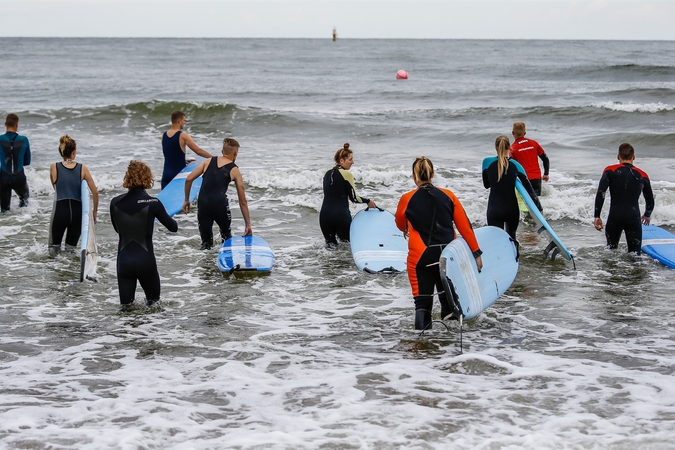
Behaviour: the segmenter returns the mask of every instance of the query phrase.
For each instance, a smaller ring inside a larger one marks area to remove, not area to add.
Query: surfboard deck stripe
[[[675,235],[660,227],[652,225],[644,226],[643,224],[642,229],[643,234],[642,247],[642,251],[663,264],[671,268],[675,268]]]
[[[225,241],[218,252],[217,264],[222,273],[230,273],[241,271],[269,273],[273,268],[275,261],[274,253],[267,243],[261,238],[257,236],[235,236]]]

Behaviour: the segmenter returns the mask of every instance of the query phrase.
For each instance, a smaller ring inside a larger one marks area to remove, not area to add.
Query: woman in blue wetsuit
[[[160,299],[160,281],[152,241],[155,218],[170,231],[175,233],[178,229],[176,221],[169,216],[161,202],[157,198],[149,196],[145,189],[152,187],[154,181],[150,168],[141,161],[131,161],[124,178],[123,187],[128,188],[128,192],[116,197],[111,201],[110,208],[112,224],[119,237],[117,264],[118,285],[121,305],[134,303],[137,281],[145,291],[147,304],[151,305]]]
[[[77,152],[76,141],[66,134],[59,139],[59,152],[63,160],[50,166],[50,179],[56,192],[56,198],[52,215],[49,244],[49,254],[54,257],[61,252],[61,243],[65,233],[65,249],[69,252],[74,252],[81,234],[82,214],[81,182],[85,179],[93,196],[93,206],[92,215],[95,224],[97,220],[97,213],[99,198],[97,188],[91,175],[86,166],[75,161]]]
[[[506,136],[502,135],[496,138],[495,146],[498,156],[485,158],[482,165],[482,176],[484,187],[490,190],[487,211],[487,222],[489,226],[495,226],[503,229],[515,240],[520,218],[520,212],[515,191],[516,179],[520,179],[531,197],[541,212],[542,208],[522,166],[517,162],[509,159],[510,142]]]
[[[342,241],[349,241],[349,235],[352,218],[349,207],[349,202],[367,204],[369,208],[377,208],[375,201],[360,197],[356,194],[354,178],[349,170],[354,163],[352,150],[350,148],[349,143],[345,143],[343,147],[337,151],[334,157],[336,165],[325,173],[323,180],[324,197],[319,218],[320,226],[326,242],[326,247],[330,249],[337,248],[338,238]]]

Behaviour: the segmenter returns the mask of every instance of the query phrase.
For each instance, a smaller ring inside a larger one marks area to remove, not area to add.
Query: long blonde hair
[[[495,147],[497,151],[498,163],[498,181],[500,181],[503,174],[505,174],[508,168],[509,162],[509,158],[510,142],[507,136],[501,135],[497,137],[495,143]]]

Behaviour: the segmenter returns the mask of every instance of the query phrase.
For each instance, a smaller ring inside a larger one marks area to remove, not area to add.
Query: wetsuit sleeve
[[[370,199],[360,197],[356,194],[355,183],[354,178],[352,173],[348,171],[343,169],[339,169],[341,174],[345,180],[348,184],[348,197],[352,203],[369,203]]]
[[[594,218],[599,218],[603,206],[606,193],[610,183],[609,176],[609,172],[606,168],[601,178],[596,195],[595,200],[594,214]]]
[[[486,189],[489,189],[490,187],[489,179],[487,171],[490,165],[495,159],[496,158],[486,158],[483,160],[482,167],[482,176],[483,184]]]
[[[545,153],[541,153],[538,157],[542,160],[544,168],[544,175],[548,176],[549,174],[550,162],[546,154]]]
[[[459,232],[469,246],[470,249],[473,253],[474,257],[478,257],[482,254],[470,222],[462,205],[458,198],[449,190],[441,189],[450,198],[454,205],[453,220]]]
[[[116,223],[114,211],[115,199],[113,199],[110,204],[110,212],[111,222],[115,231],[115,232],[119,234],[118,228]]]
[[[645,177],[644,180],[643,195],[645,199],[646,203],[645,211],[643,216],[650,217],[653,210],[655,206],[655,202],[649,178]]]
[[[176,221],[171,217],[167,213],[165,208],[161,202],[157,202],[156,213],[156,217],[169,231],[174,232],[178,231],[178,226]]]
[[[31,161],[31,154],[29,142],[27,138],[25,138],[25,145],[26,145],[24,157],[23,165],[26,166],[30,165]]]
[[[518,171],[517,176],[523,185],[537,207],[539,211],[543,211],[543,208],[536,194],[533,189],[531,184],[524,172]]]
[[[399,230],[404,231],[407,229],[408,222],[405,214],[411,197],[414,190],[403,195],[400,200],[395,214],[395,221],[396,225]]]

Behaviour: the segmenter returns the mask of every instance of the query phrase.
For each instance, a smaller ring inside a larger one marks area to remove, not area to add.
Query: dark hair
[[[17,126],[19,121],[19,119],[17,115],[13,113],[9,113],[6,117],[5,126],[8,127],[13,128]]]
[[[353,153],[350,149],[350,145],[349,143],[345,143],[343,147],[337,151],[334,157],[335,163],[339,164],[340,160],[350,157],[348,156]]]
[[[140,187],[146,189],[151,188],[154,184],[154,179],[150,168],[143,162],[136,160],[131,160],[124,177],[123,188],[135,188]]]
[[[618,154],[620,158],[625,160],[629,159],[634,156],[634,149],[632,145],[628,143],[622,143],[619,147],[619,152]]]
[[[417,158],[414,162],[412,166],[412,170],[415,177],[418,182],[425,183],[431,182],[432,177],[433,179],[434,171],[433,164],[426,156],[422,156]]]
[[[176,110],[172,112],[171,117],[171,122],[172,124],[178,122],[178,121],[186,116],[183,112],[179,110]]]
[[[60,138],[59,143],[59,152],[63,158],[71,158],[72,154],[76,149],[76,141],[68,135],[65,135]]]

